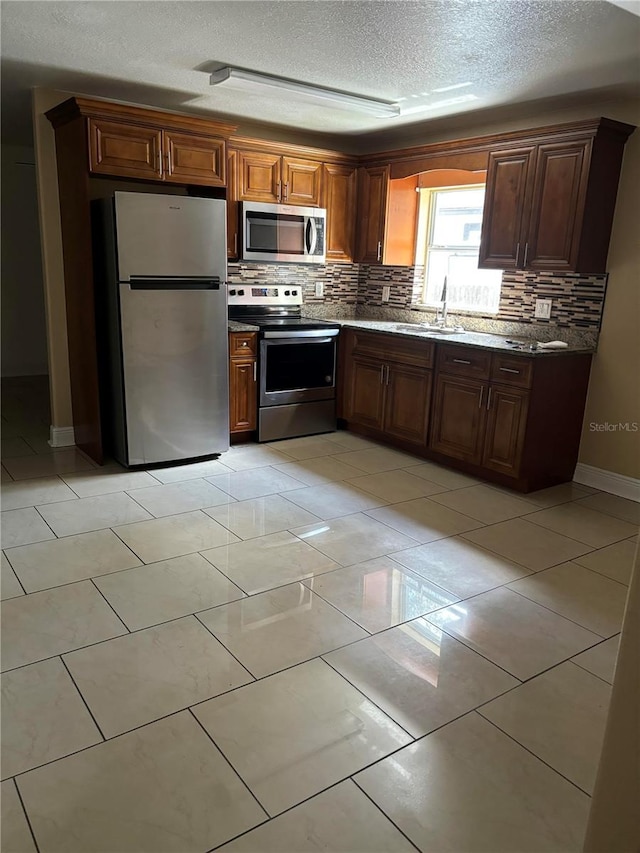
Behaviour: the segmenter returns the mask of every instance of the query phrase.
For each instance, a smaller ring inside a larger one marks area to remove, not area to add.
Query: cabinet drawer
[[[520,357],[505,356],[494,354],[492,359],[491,376],[491,380],[501,384],[512,385],[523,388],[530,388],[531,386],[533,371],[533,363],[531,359]]]
[[[249,355],[256,355],[257,351],[257,333],[253,332],[229,332],[229,353],[230,357],[245,357]]]
[[[378,333],[353,331],[353,345],[352,354],[380,360],[387,362],[392,362],[419,367],[429,368],[433,365],[434,345],[432,341],[406,338],[401,336]]]
[[[438,349],[437,362],[439,371],[451,374],[482,379],[488,378],[490,374],[491,358],[491,353],[473,348],[461,346],[440,345]]]

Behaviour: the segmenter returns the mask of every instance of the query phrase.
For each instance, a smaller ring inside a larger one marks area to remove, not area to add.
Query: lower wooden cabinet
[[[257,427],[257,333],[253,332],[249,333],[229,332],[230,369],[229,384],[230,434],[234,434],[254,431]]]
[[[505,388],[441,373],[436,380],[431,447],[436,452],[509,475],[517,476],[524,443],[528,400],[528,391]]]
[[[433,408],[433,421],[431,439],[431,449],[451,457],[478,464],[482,457],[482,437],[484,421],[484,411],[482,407],[485,385],[477,380],[439,374],[436,380]]]
[[[493,353],[488,360],[486,351],[445,344],[438,347],[431,434],[429,448],[437,461],[451,462],[463,470],[523,491],[528,491],[572,480],[578,454],[591,359],[590,354],[567,354],[539,357],[515,356],[510,353]]]
[[[432,362],[433,345],[429,342],[411,341],[397,336],[354,332],[346,332],[347,342],[343,352],[347,364],[343,402],[343,414],[349,423],[363,426],[386,437],[419,447],[426,445],[428,432],[432,377],[432,371],[428,368]]]
[[[591,360],[591,354],[566,353],[540,356],[500,352],[448,343],[436,344],[428,340],[356,330],[343,331],[341,416],[347,427],[470,474],[525,492],[572,480],[577,461]]]

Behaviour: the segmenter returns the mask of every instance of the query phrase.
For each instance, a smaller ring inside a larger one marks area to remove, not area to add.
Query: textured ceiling
[[[374,0],[242,0],[110,2],[4,0],[1,4],[2,44],[3,138],[17,142],[29,129],[29,89],[34,86],[57,88],[170,109],[235,116],[240,124],[249,119],[320,133],[356,135],[386,131],[455,114],[605,88],[637,86],[640,80],[640,19],[627,10],[600,0],[441,0],[381,2]],[[209,85],[209,72],[222,63],[392,101],[399,100],[411,112],[396,118],[378,118],[349,109],[305,103],[285,93],[251,95]]]

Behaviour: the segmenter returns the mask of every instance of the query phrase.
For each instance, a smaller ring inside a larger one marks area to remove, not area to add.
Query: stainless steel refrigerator
[[[99,267],[97,303],[99,314],[104,313],[100,348],[104,350],[103,379],[104,421],[114,457],[125,466],[178,461],[220,453],[229,448],[226,205],[224,200],[148,193],[116,192],[113,197],[96,203],[93,213],[97,230],[96,262]]]

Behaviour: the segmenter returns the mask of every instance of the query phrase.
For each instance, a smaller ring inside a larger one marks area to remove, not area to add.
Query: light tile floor
[[[130,473],[114,463],[99,469],[74,449],[52,450],[47,444],[46,381],[28,379],[3,382],[2,443],[2,851],[92,853],[244,851],[248,853],[439,851],[580,851],[602,738],[639,515],[638,504],[572,483],[522,496],[346,432],[235,448],[216,460]]]

